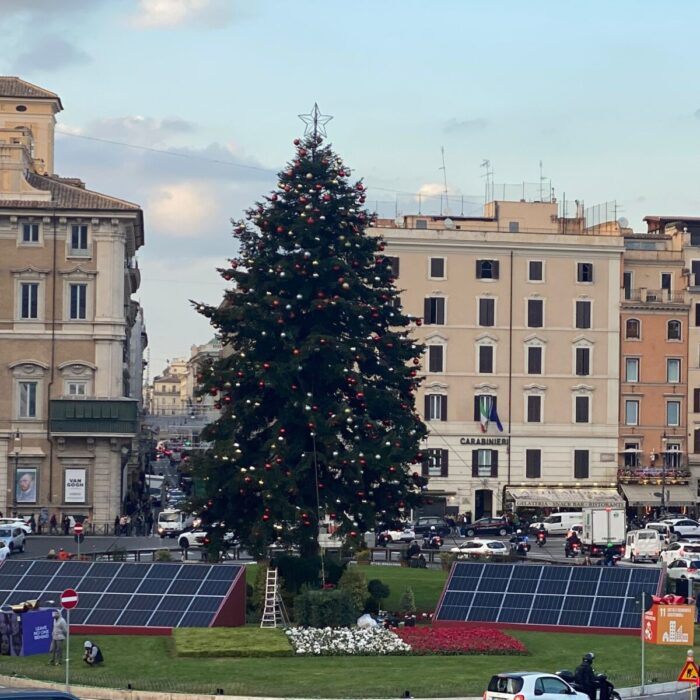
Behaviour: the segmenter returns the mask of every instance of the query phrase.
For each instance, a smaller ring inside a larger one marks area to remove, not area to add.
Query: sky
[[[144,309],[149,338],[151,377],[162,372],[169,358],[189,356],[191,345],[204,343],[214,335],[206,320],[192,310],[189,299],[217,304],[225,286],[215,270],[236,252],[230,222],[277,184],[275,175],[293,155],[292,139],[304,133],[299,113],[308,113],[315,103],[334,119],[326,125],[330,143],[368,188],[368,205],[386,217],[417,212],[479,215],[485,194],[484,161],[490,161],[494,182],[513,185],[505,191],[538,193],[541,179],[560,201],[583,200],[585,207],[614,200],[616,215],[626,217],[635,230],[644,231],[643,217],[651,214],[700,216],[697,168],[700,127],[699,58],[690,29],[700,23],[700,4],[693,0],[662,3],[655,0],[520,1],[512,0],[179,0],[0,0],[0,74],[17,76],[60,94],[65,110],[57,116],[56,173],[83,179],[89,188],[138,203],[144,208],[146,245],[137,253],[143,281],[136,297]],[[445,180],[450,199],[444,202]]]

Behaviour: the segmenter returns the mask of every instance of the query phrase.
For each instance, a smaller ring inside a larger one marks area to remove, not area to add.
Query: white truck
[[[188,528],[192,527],[194,519],[193,515],[177,509],[167,509],[159,512],[157,523],[157,533],[162,538],[169,537],[174,538]]]
[[[606,508],[584,508],[582,514],[583,528],[581,538],[583,552],[592,555],[601,555],[611,542],[618,553],[623,554],[626,534],[626,518],[624,508],[604,507]]]

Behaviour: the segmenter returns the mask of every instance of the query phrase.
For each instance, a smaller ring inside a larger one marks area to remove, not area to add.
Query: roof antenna
[[[492,201],[494,193],[493,190],[493,178],[494,172],[490,160],[484,159],[480,167],[485,168],[485,174],[481,177],[485,178],[485,205]]]
[[[443,171],[444,192],[445,198],[445,209],[444,214],[449,216],[449,210],[448,189],[446,173],[445,156],[445,151],[444,146],[441,146],[442,167],[438,168]],[[442,210],[441,213],[442,216]]]
[[[539,169],[540,173],[539,178],[539,201],[543,203],[543,190],[544,182],[545,178],[543,174],[543,162],[541,159],[539,162]]]

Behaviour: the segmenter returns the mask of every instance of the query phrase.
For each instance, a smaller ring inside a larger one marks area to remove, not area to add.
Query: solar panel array
[[[209,565],[169,563],[72,562],[15,560],[6,560],[0,568],[0,604],[11,605],[39,598],[47,608],[51,599],[58,606],[61,592],[69,587],[79,592],[79,605],[70,612],[71,624],[158,627],[205,627],[211,624],[230,591],[241,567],[229,565]]]
[[[438,621],[484,622],[539,625],[616,628],[639,628],[641,619],[640,594],[655,595],[660,584],[661,570],[617,567],[471,563],[456,563],[435,616]]]

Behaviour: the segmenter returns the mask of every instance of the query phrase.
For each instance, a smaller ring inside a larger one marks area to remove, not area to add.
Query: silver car
[[[514,672],[500,674],[492,676],[482,700],[515,700],[516,696],[520,700],[562,700],[562,696],[566,696],[572,700],[589,700],[588,695],[575,690],[561,678],[553,674],[536,672]]]

